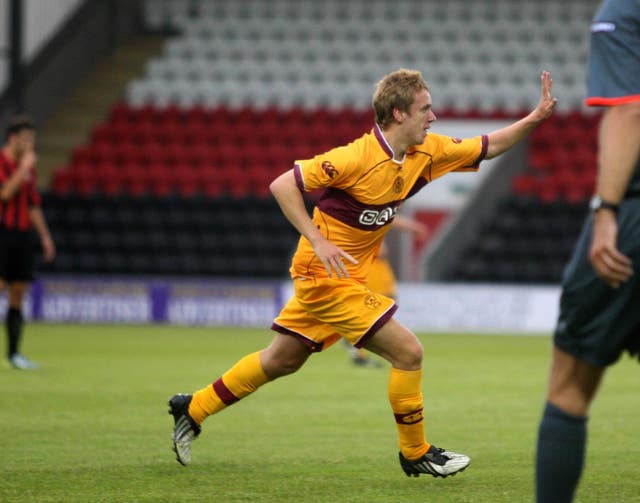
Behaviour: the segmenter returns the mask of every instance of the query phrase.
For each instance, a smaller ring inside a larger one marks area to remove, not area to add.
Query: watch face
[[[600,208],[602,201],[601,197],[596,195],[597,196],[593,196],[590,202],[590,208],[593,212],[594,211]]]

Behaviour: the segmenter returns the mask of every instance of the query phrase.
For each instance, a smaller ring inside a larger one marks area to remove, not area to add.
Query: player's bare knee
[[[279,364],[279,368],[282,375],[288,375],[294,373],[300,369],[306,360],[306,355],[303,359],[298,355],[288,355],[280,359]]]
[[[416,370],[422,367],[423,349],[419,341],[417,339],[414,341],[405,341],[402,345],[395,348],[390,354],[390,361],[394,367],[404,370]]]
[[[301,368],[307,358],[307,355],[293,355],[273,354],[266,352],[265,353],[262,360],[263,369],[265,373],[270,379],[274,379],[294,373]]]
[[[419,368],[421,367],[423,358],[423,348],[419,341],[416,340],[414,343],[406,345],[404,356],[405,363],[407,366]]]

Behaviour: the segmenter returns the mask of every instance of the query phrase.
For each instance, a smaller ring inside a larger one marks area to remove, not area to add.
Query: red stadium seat
[[[96,172],[95,165],[85,164],[74,166],[72,170],[74,177],[74,187],[77,192],[84,195],[90,195],[99,192],[100,188],[100,178]]]
[[[158,117],[161,123],[165,124],[178,125],[182,125],[187,121],[188,117],[187,112],[174,105],[170,105],[162,110]]]
[[[70,168],[58,168],[53,172],[52,187],[54,192],[60,194],[66,194],[72,191],[74,187],[74,174]]]
[[[516,176],[512,181],[512,191],[519,195],[531,195],[535,193],[537,185],[536,179],[530,174],[522,174]]]
[[[176,192],[181,195],[187,197],[192,196],[200,192],[200,186],[202,179],[197,169],[185,164],[175,165],[172,175]]]
[[[141,164],[147,165],[149,170],[154,170],[156,166],[165,164],[165,150],[158,144],[154,143],[140,149],[134,159],[130,160],[135,160]]]
[[[124,193],[126,184],[126,175],[123,169],[117,166],[111,165],[105,165],[98,168],[96,176],[99,178],[99,187],[102,192],[108,195],[114,195]]]
[[[192,124],[200,124],[204,125],[210,122],[211,112],[207,110],[200,106],[195,106],[185,111],[185,118],[184,116],[185,123]]]
[[[173,167],[166,165],[156,166],[155,167],[152,172],[151,183],[153,193],[160,196],[166,196],[176,192],[176,180],[174,176],[174,171]]]
[[[552,182],[545,180],[544,182],[539,184],[536,189],[536,195],[541,202],[548,204],[553,203],[561,199],[561,192],[560,187],[556,184]]]
[[[206,178],[201,180],[201,192],[207,197],[214,198],[219,196],[225,193],[225,188],[217,179],[211,178]]]
[[[129,162],[121,167],[123,173],[124,185],[125,191],[129,194],[135,196],[146,194],[151,192],[151,185],[152,174],[148,167],[135,162]]]
[[[77,147],[72,150],[72,154],[71,165],[77,165],[86,164],[94,161],[92,156],[93,154],[91,147],[86,145],[82,145]]]
[[[109,134],[112,143],[128,143],[133,142],[133,132],[136,127],[136,124],[131,122],[115,122],[110,124],[110,129]],[[140,142],[138,140],[138,145]]]
[[[101,143],[112,144],[117,142],[114,136],[113,131],[113,126],[109,123],[104,123],[93,129],[91,133],[91,142],[95,144],[96,143]]]
[[[128,104],[124,103],[116,103],[111,109],[109,115],[109,122],[112,123],[134,123],[137,119],[137,114],[135,110],[131,108]]]
[[[214,160],[216,151],[215,147],[204,143],[193,146],[192,150],[189,152],[187,160],[195,166],[201,167],[205,167],[213,165]]]

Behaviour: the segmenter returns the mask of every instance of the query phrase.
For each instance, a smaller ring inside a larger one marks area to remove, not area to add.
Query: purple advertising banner
[[[277,306],[279,283],[231,282],[179,282],[168,285],[167,300],[165,314],[168,323],[183,325],[261,326],[266,326],[270,325],[277,312]]]
[[[30,294],[25,302],[24,311],[27,318],[55,322],[101,323],[166,323],[184,325],[242,326],[268,327],[282,305],[283,283],[275,281],[159,279],[144,280],[124,278],[46,277],[33,282]],[[4,310],[6,303],[6,295],[0,298],[0,309]]]

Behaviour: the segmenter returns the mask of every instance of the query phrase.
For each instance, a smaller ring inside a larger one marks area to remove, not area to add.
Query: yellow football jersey
[[[486,135],[465,139],[458,139],[429,132],[422,144],[408,149],[403,160],[399,162],[393,160],[393,152],[377,124],[373,129],[348,145],[336,148],[307,160],[295,161],[294,172],[299,189],[303,192],[324,189],[313,212],[313,220],[326,238],[359,261],[357,265],[345,261],[350,277],[365,282],[372,261],[401,203],[428,183],[451,171],[477,171],[480,162],[486,154],[488,142]],[[322,264],[316,257],[308,240],[302,236],[292,260],[291,277],[326,277],[327,273]]]

